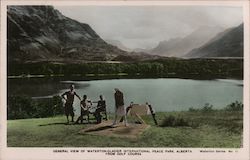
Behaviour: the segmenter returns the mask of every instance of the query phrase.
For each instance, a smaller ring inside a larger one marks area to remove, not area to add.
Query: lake
[[[34,98],[43,98],[55,95],[60,95],[66,91],[67,91],[70,84],[75,84],[77,93],[82,97],[85,93],[92,101],[98,101],[100,93],[104,96],[107,103],[107,108],[108,112],[114,112],[114,88],[119,88],[124,93],[125,101],[125,105],[128,106],[131,102],[143,104],[147,102],[151,104],[156,111],[178,111],[187,110],[191,107],[196,108],[201,108],[206,103],[212,104],[216,109],[224,108],[227,105],[233,102],[238,101],[242,102],[243,96],[243,81],[241,80],[224,79],[210,80],[198,80],[186,79],[170,78],[148,79],[119,79],[97,80],[75,80],[71,81],[65,80],[38,79],[29,79],[15,80],[17,79],[8,80],[8,94],[25,94],[33,97]],[[79,114],[79,101],[76,97],[74,105],[77,114]]]

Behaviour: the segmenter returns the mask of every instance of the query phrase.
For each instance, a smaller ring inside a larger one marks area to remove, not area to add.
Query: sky
[[[53,6],[64,15],[80,22],[89,24],[98,35],[105,40],[118,40],[125,46],[131,49],[141,48],[146,49],[153,48],[161,41],[179,37],[184,37],[191,33],[200,27],[205,26],[229,28],[236,26],[243,22],[243,11],[241,7],[223,6]]]

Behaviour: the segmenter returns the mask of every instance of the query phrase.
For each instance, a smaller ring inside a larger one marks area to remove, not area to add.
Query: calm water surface
[[[101,94],[106,98],[108,112],[113,112],[114,108],[114,88],[119,88],[124,93],[125,99],[125,105],[128,106],[132,102],[141,104],[147,102],[149,102],[154,107],[156,111],[176,111],[187,110],[191,107],[196,108],[201,108],[206,103],[210,103],[216,108],[223,108],[227,105],[237,100],[242,102],[243,96],[243,80],[224,80],[220,79],[216,80],[201,80],[179,79],[161,78],[163,79],[124,79],[102,80],[80,81],[62,81],[38,83],[34,84],[30,83],[27,84],[23,83],[22,84],[10,83],[9,90],[14,90],[14,88],[24,93],[24,87],[27,92],[35,97],[44,97],[63,94],[63,93],[68,90],[68,86],[73,83],[76,87],[76,91],[81,97],[85,94],[93,101],[97,101],[100,94]],[[74,105],[77,114],[79,114],[79,101],[76,97]]]
[[[76,91],[81,97],[86,93],[91,100],[97,100],[100,94],[104,95],[107,102],[108,109],[112,112],[114,107],[114,88],[118,88],[124,93],[125,99],[125,105],[128,106],[131,102],[143,104],[143,103],[148,102],[158,111],[177,111],[186,110],[190,107],[198,108],[204,106],[205,103],[210,103],[216,108],[222,108],[231,103],[237,100],[242,102],[243,92],[242,81],[236,80],[197,80],[175,79],[122,79],[118,80],[109,80],[87,81],[65,81],[61,82],[70,84],[72,83],[76,85]],[[77,98],[76,101],[75,106],[79,106],[79,102]],[[63,89],[58,92],[60,94],[67,90]],[[75,108],[78,109],[79,107]]]

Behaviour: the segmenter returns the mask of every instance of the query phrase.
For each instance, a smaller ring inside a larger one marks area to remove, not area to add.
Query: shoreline
[[[7,79],[24,79],[43,78],[52,78],[50,79],[57,78],[62,78],[68,80],[74,79],[83,80],[95,80],[118,79],[151,79],[168,78],[175,79],[173,78],[180,79],[184,79],[203,80],[209,80],[226,79],[239,80],[243,80],[243,78],[236,77],[220,76],[214,77],[216,76],[206,76],[208,77],[202,76],[198,76],[200,75],[194,76],[191,74],[183,76],[178,75],[174,74],[170,74],[167,76],[154,76],[142,75],[138,73],[135,75],[130,75],[127,73],[119,73],[117,74],[87,74],[83,75],[79,74],[76,74],[69,76],[63,74],[57,75],[45,75],[41,74],[37,75],[29,75],[31,74],[25,75],[9,75],[8,74]]]

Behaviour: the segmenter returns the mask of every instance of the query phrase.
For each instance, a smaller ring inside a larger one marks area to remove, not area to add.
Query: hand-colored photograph
[[[243,93],[244,29],[243,6],[215,5],[118,5],[71,5],[7,5],[7,147],[155,147],[178,148],[243,148]]]

